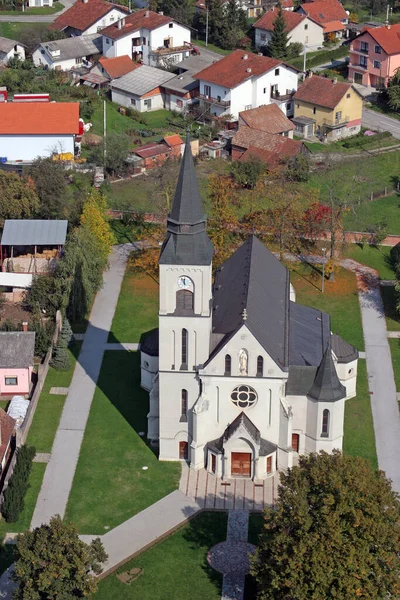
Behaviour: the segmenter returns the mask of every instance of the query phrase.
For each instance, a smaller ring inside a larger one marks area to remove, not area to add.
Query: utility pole
[[[323,257],[322,268],[322,277],[321,292],[324,293],[324,289],[325,271],[325,262],[326,252],[326,248],[322,248]]]
[[[305,74],[306,70],[306,56],[307,46],[305,42],[304,46],[303,61],[303,71]]]
[[[106,124],[106,102],[104,99],[104,105],[103,103],[104,110],[103,108],[104,118],[103,130],[104,134],[103,136],[104,158],[104,170],[106,166],[106,135],[107,131]]]
[[[208,44],[208,26],[209,10],[207,6],[206,11],[206,36],[205,45],[207,48]]]

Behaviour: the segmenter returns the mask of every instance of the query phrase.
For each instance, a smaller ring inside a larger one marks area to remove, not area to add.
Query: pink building
[[[0,396],[11,396],[16,394],[23,395],[28,395],[30,391],[34,360],[35,332],[0,332]]]
[[[367,28],[352,41],[350,46],[349,81],[356,83],[378,87],[386,86],[389,80],[400,66],[400,24],[371,28]]]

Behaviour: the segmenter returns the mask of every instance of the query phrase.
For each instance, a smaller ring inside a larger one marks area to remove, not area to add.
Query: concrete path
[[[388,331],[387,333],[387,337],[390,338],[400,338],[400,331]]]
[[[46,463],[47,463],[50,461],[51,455],[50,453],[37,453],[33,459],[33,462]]]
[[[69,387],[51,387],[49,393],[52,395],[68,395],[69,391]]]
[[[66,399],[60,422],[55,438],[49,463],[48,463],[31,523],[31,529],[48,522],[55,513],[64,516],[70,491],[72,485],[81,445],[102,361],[105,346],[117,303],[127,259],[132,248],[130,244],[114,247],[110,260],[110,269],[104,273],[103,288],[98,292],[93,306],[87,331],[69,389],[69,393]]]
[[[400,139],[400,120],[398,120],[364,107],[362,115],[362,123],[363,127],[365,127],[380,131],[389,131],[395,138]]]
[[[128,351],[126,350],[137,351],[139,348],[139,343],[106,343],[104,346],[104,350],[114,350],[121,351],[121,350]]]

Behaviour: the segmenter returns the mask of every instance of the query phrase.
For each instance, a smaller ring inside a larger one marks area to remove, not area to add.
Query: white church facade
[[[187,142],[171,212],[168,217],[166,238],[159,258],[159,327],[141,343],[141,383],[150,395],[147,436],[159,449],[159,460],[187,460],[193,469],[205,469],[222,478],[245,477],[260,480],[293,465],[295,455],[304,453],[342,449],[345,400],[356,395],[358,351],[331,331],[329,315],[297,303],[289,279],[289,271],[255,236],[251,236],[217,271],[213,283],[212,270],[213,247],[206,233],[206,219],[198,189],[190,146]]]

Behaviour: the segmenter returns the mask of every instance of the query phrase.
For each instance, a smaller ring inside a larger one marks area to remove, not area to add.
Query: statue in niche
[[[239,354],[239,370],[241,375],[248,375],[248,358],[247,351],[244,349],[240,349]]]

